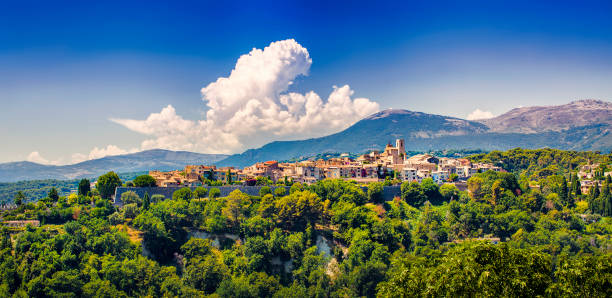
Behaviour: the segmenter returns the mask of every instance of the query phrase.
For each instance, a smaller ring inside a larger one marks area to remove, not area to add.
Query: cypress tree
[[[610,190],[609,185],[606,181],[603,185],[602,190],[599,196],[600,197],[602,198],[606,198],[610,196]]]
[[[23,204],[26,199],[26,198],[22,191],[18,191],[16,195],[14,197],[14,201],[15,205],[20,206]]]
[[[8,248],[13,249],[9,231],[7,227],[3,227],[0,233],[1,240],[0,243],[0,250],[3,250]]]
[[[603,205],[603,208],[602,215],[607,216],[612,216],[612,196],[609,195],[607,198],[604,198],[602,199],[604,207]]]
[[[576,192],[577,185],[578,183],[577,178],[574,174],[570,174],[570,192],[576,194],[574,195],[579,195]]]
[[[595,182],[591,189],[591,193],[590,194],[592,199],[597,199],[599,197],[600,193],[599,186],[598,182]]]
[[[80,195],[87,196],[91,190],[90,183],[91,182],[87,179],[81,179],[78,186],[78,195]]]
[[[231,171],[232,170],[228,169],[226,175],[226,180],[228,185],[231,185],[232,183],[232,178]]]
[[[575,195],[578,196],[582,195],[581,190],[581,184],[577,174],[574,174],[576,183],[573,190]]]
[[[48,194],[48,198],[51,199],[52,202],[57,202],[59,200],[59,196],[57,191],[55,187],[52,187]]]
[[[149,209],[150,203],[150,197],[148,193],[149,192],[145,192],[143,199],[143,209],[145,210]]]
[[[559,192],[559,195],[564,205],[568,206],[569,204],[569,198],[567,181],[565,177],[563,175],[562,179]]]

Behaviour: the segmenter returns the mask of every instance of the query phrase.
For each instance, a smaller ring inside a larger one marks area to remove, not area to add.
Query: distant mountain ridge
[[[442,137],[462,136],[484,132],[488,129],[485,125],[477,122],[450,117],[397,109],[391,109],[379,112],[367,117],[341,132],[323,137],[296,141],[278,141],[267,144],[260,148],[248,150],[241,154],[235,154],[217,163],[221,166],[234,166],[243,167],[258,161],[274,159],[283,160],[304,156],[308,156],[326,152],[350,152],[357,153],[374,149],[379,149],[389,142],[393,142],[397,138],[405,138],[408,147],[412,143],[411,149],[420,150],[424,148],[429,148],[424,142],[419,146],[414,146],[415,142],[423,140],[431,140]],[[414,122],[419,125],[409,125]]]
[[[170,170],[179,169],[189,164],[211,164],[227,157],[227,155],[219,154],[205,154],[182,151],[174,151],[158,149],[154,149],[125,155],[109,156],[103,158],[85,161],[77,164],[59,166],[39,164],[25,161],[5,163],[0,164],[0,182],[14,182],[24,180],[47,179],[72,179],[86,177],[93,177],[98,176],[109,171],[113,171],[122,173],[127,172],[134,172],[154,170]]]
[[[133,172],[153,170],[171,170],[183,168],[186,164],[215,164],[219,166],[244,167],[260,161],[273,160],[289,160],[293,158],[307,157],[328,152],[343,152],[360,153],[375,149],[383,149],[386,144],[402,137],[406,142],[406,149],[410,151],[422,151],[456,149],[504,150],[518,147],[527,148],[540,148],[547,147],[568,150],[587,150],[609,152],[612,148],[612,103],[598,100],[579,100],[564,105],[517,108],[491,119],[472,121],[458,118],[399,109],[390,109],[381,111],[364,118],[343,131],[323,137],[292,141],[275,141],[258,148],[229,156],[218,154],[205,154],[157,149],[119,156],[110,156],[73,165],[59,166],[44,165],[28,162],[16,162],[0,164],[0,182],[9,182],[38,179],[71,179],[85,177],[94,177],[111,170],[118,172]]]
[[[557,106],[518,108],[492,119],[476,121],[398,109],[392,109],[381,111],[365,118],[343,131],[324,137],[295,141],[272,142],[256,149],[251,149],[239,154],[232,155],[216,164],[223,166],[234,166],[243,167],[259,161],[272,160],[286,160],[299,157],[310,156],[326,152],[349,152],[358,153],[373,149],[382,149],[385,144],[397,138],[405,138],[407,150],[420,151],[452,149],[506,150],[517,147],[532,148],[548,147],[569,150],[589,150],[610,151],[612,147],[611,127],[612,123],[612,103],[594,100],[580,100],[565,105]]]
[[[577,127],[595,124],[603,124],[612,125],[612,103],[599,100],[587,99],[570,102],[567,104],[555,106],[537,106],[516,108],[499,116],[490,119],[480,120],[478,121],[488,126],[492,132],[519,133],[536,133],[548,131],[560,131]]]

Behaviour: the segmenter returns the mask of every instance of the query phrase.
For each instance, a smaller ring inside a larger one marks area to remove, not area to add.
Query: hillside
[[[183,168],[186,164],[212,164],[228,156],[219,154],[204,154],[181,151],[173,151],[157,149],[135,153],[113,156],[109,156],[99,159],[85,161],[77,164],[60,166],[44,165],[25,161],[0,164],[0,182],[12,182],[24,180],[47,179],[65,179],[67,180],[86,177],[95,177],[109,171],[122,172],[136,172],[154,170],[170,170]]]
[[[479,121],[489,127],[492,132],[515,133],[536,133],[548,131],[560,131],[573,128],[595,124],[603,124],[612,125],[612,103],[598,100],[578,100],[564,105],[552,106],[539,106],[515,108],[506,113],[494,118]]]

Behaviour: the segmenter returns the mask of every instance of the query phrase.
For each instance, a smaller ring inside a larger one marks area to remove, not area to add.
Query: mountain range
[[[561,131],[578,127],[596,124],[612,124],[612,103],[608,102],[590,99],[575,101],[568,104],[556,106],[541,106],[516,108],[497,117],[480,121],[489,127],[491,131],[496,132],[536,133],[550,131]]]
[[[596,100],[581,100],[558,106],[539,106],[518,108],[491,119],[472,121],[452,117],[395,109],[384,110],[363,119],[343,131],[324,137],[295,141],[278,141],[267,144],[260,148],[248,150],[243,153],[233,155],[219,162],[221,166],[237,166],[241,167],[265,160],[284,160],[326,152],[349,152],[358,153],[373,149],[382,149],[384,145],[402,137],[406,142],[406,150],[421,151],[456,149],[504,150],[518,147],[529,148],[539,148],[546,147],[570,150],[595,150],[609,152],[612,148],[612,137],[610,130],[612,123],[612,103]]]
[[[153,150],[118,156],[110,156],[73,165],[59,166],[44,165],[28,162],[16,162],[0,164],[0,181],[5,182],[36,179],[70,179],[96,176],[108,171],[127,172],[179,169],[188,164],[215,164],[219,166],[245,167],[259,161],[274,160],[288,160],[294,158],[313,156],[320,153],[331,152],[345,152],[360,153],[375,149],[381,149],[388,143],[398,138],[405,138],[407,151],[421,151],[459,149],[503,150],[519,147],[526,148],[538,148],[547,147],[568,150],[587,150],[609,152],[612,148],[612,103],[598,100],[578,100],[565,105],[551,106],[538,106],[517,108],[494,118],[472,121],[458,118],[397,109],[384,110],[364,118],[341,132],[322,137],[303,140],[271,142],[257,149],[250,149],[242,153],[229,156],[218,154],[206,154],[160,150]]]
[[[227,157],[227,155],[219,154],[205,154],[180,151],[174,151],[158,149],[154,149],[125,155],[109,156],[103,158],[85,161],[77,164],[60,166],[50,165],[44,165],[26,161],[5,163],[0,164],[0,182],[13,182],[25,180],[46,179],[68,179],[96,177],[109,171],[114,171],[119,173],[136,172],[154,170],[160,170],[165,171],[179,169],[188,164],[213,164]]]

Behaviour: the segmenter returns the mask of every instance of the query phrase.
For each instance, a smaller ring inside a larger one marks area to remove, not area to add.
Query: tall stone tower
[[[404,139],[396,139],[396,148],[397,148],[399,152],[400,158],[405,159],[406,157],[405,144]]]

